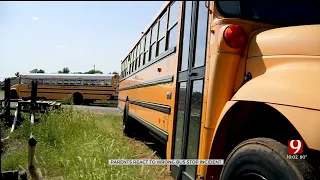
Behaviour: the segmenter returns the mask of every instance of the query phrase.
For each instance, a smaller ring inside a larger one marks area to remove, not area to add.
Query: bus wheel
[[[288,151],[286,146],[274,140],[266,138],[253,138],[245,141],[236,146],[229,155],[222,170],[220,177],[221,180],[252,180],[250,179],[259,180],[291,180],[295,179],[314,180],[320,178],[314,174],[314,170],[310,164],[306,160],[294,159],[287,159]]]
[[[76,93],[73,94],[73,101],[75,105],[79,105],[82,104],[83,100],[83,97],[81,93],[76,92]]]
[[[11,92],[11,98],[14,99],[18,99],[18,94],[16,90],[11,90],[10,94]]]
[[[132,129],[131,126],[132,120],[130,120],[129,113],[129,103],[127,100],[125,106],[123,113],[123,133],[129,137],[132,137],[133,135]]]

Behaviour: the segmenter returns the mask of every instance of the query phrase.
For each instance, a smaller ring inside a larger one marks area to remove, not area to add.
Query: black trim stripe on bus
[[[128,115],[130,116],[136,120],[150,130],[160,137],[162,139],[167,142],[168,140],[168,133],[156,126],[147,121],[140,117],[129,112]]]
[[[102,85],[104,86],[98,85],[89,85],[75,84],[43,84],[45,83],[39,84],[38,82],[38,89],[40,85],[41,86],[54,86],[52,87],[59,86],[66,86],[79,87],[83,86],[90,87],[114,87],[111,85]]]
[[[141,68],[133,72],[127,76],[121,79],[120,78],[120,82],[121,82],[135,74],[148,67],[154,64],[155,63],[160,61],[170,55],[176,52],[176,46],[174,46],[158,56],[150,61],[144,66],[140,67]]]
[[[75,91],[79,90],[84,91],[115,91],[115,87],[113,90],[108,90],[94,89],[79,88],[74,89],[76,88],[36,88],[39,90],[43,89],[58,90],[71,90]]]
[[[74,93],[66,92],[37,92],[37,94],[72,94]],[[107,94],[103,94],[89,93],[81,93],[84,95],[104,95],[102,96],[112,95],[112,93]],[[19,91],[22,93],[32,93],[29,91]],[[114,92],[113,90],[112,92]]]
[[[145,82],[130,86],[124,87],[125,88],[120,88],[119,91],[134,89],[139,88],[150,86],[152,86],[162,84],[173,82],[173,80],[174,76],[172,75],[168,76],[159,78],[146,81]]]
[[[129,112],[129,114],[127,114],[136,120],[147,128],[151,131],[153,132],[161,138],[166,142],[168,141],[168,133],[164,131],[156,126],[152,124],[140,117]],[[119,110],[123,112],[125,110],[120,107],[118,107]]]
[[[129,103],[139,106],[150,109],[154,110],[168,114],[170,114],[171,110],[171,107],[167,105],[153,103],[149,102],[134,100],[129,100]]]

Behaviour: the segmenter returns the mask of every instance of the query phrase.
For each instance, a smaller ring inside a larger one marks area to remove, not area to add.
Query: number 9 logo
[[[302,154],[303,152],[303,144],[302,140],[290,140],[288,143],[288,152],[291,154]]]

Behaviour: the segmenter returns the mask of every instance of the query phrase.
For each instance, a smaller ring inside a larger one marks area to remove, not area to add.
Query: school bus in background
[[[225,159],[224,166],[189,165],[187,166],[171,165],[167,167],[174,179],[220,179],[224,180],[243,179],[266,179],[271,180],[286,179],[319,179],[320,162],[320,26],[319,1],[293,1],[289,3],[276,1],[245,1],[205,1],[167,2],[128,55],[121,62],[121,76],[119,86],[119,108],[123,110],[123,132],[129,136],[142,131],[136,127],[146,127],[146,131],[158,138],[167,148],[166,159]],[[299,147],[295,143],[300,142],[303,146],[303,156],[290,156],[287,149],[296,147],[287,147],[290,140],[296,140],[291,146]]]
[[[34,74],[21,74],[19,78],[19,84],[13,85],[11,88],[11,94],[15,96],[19,97],[23,99],[30,99],[31,95],[31,81],[38,81],[37,97],[41,99],[56,100],[62,100],[67,99],[70,94],[73,98],[74,104],[80,104],[84,103],[87,104],[92,102],[95,100],[107,100],[112,99],[117,96],[116,93],[116,88],[119,82],[119,75],[88,74],[43,74],[38,73]]]

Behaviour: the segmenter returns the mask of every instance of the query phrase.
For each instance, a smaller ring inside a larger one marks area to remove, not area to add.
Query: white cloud
[[[79,50],[84,50],[84,48],[79,48]]]
[[[39,20],[39,17],[36,16],[32,16],[32,20],[35,21]]]
[[[67,47],[62,45],[57,45],[56,48],[59,49],[65,49]]]

